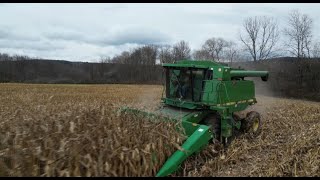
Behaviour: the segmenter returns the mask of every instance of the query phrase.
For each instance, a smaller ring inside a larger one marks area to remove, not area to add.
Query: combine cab
[[[185,60],[172,64],[162,64],[166,74],[165,89],[165,97],[162,98],[162,106],[155,112],[147,115],[161,117],[168,120],[181,122],[184,132],[188,137],[182,145],[183,151],[177,150],[166,162],[157,174],[157,176],[166,176],[176,171],[182,162],[189,156],[200,151],[212,140],[216,140],[225,145],[228,144],[237,132],[243,132],[248,133],[253,137],[260,133],[261,126],[259,113],[253,111],[248,113],[245,118],[238,117],[235,113],[246,109],[247,107],[256,103],[254,82],[243,78],[248,77],[259,77],[264,81],[268,80],[268,71],[248,71],[240,69],[234,69],[226,65],[210,61],[198,61]],[[132,111],[139,111],[130,109]]]

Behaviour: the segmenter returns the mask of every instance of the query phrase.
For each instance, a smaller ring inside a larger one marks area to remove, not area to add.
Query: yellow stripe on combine
[[[236,102],[230,102],[223,104],[217,104],[217,106],[223,106],[227,105],[228,106],[236,104],[244,103],[249,102],[254,102],[254,99],[250,99],[248,100],[244,100]]]
[[[226,103],[226,105],[233,105],[237,103],[235,102],[228,102],[230,103]]]

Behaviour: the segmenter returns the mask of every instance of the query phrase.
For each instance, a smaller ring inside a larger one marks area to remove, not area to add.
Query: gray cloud
[[[108,44],[116,45],[129,44],[162,44],[168,42],[169,42],[170,38],[167,36],[163,34],[154,32],[130,32],[130,31],[126,33],[125,32],[117,35],[111,40],[107,41]]]
[[[110,32],[106,30],[105,33],[95,34],[88,33],[84,33],[74,30],[61,28],[60,31],[50,32],[44,34],[44,37],[50,40],[74,41],[81,43],[86,43],[101,46],[117,46],[127,44],[161,44],[170,42],[172,40],[170,36],[159,31],[148,28],[129,27],[115,32]]]
[[[48,34],[44,35],[45,38],[53,40],[57,40],[74,41],[84,41],[85,39],[84,35],[80,34],[82,33],[74,32],[63,31],[59,32],[49,32]]]
[[[0,39],[0,48],[4,48],[19,49],[31,50],[40,51],[47,51],[60,49],[64,49],[64,47],[47,41],[25,41],[10,39]]]
[[[7,31],[6,30],[0,29],[0,39],[4,39],[9,37],[10,35],[11,34]]]
[[[172,40],[170,36],[159,31],[151,30],[153,29],[133,28],[127,28],[127,29],[119,31],[113,34],[111,34],[100,41],[97,41],[101,44],[110,45],[114,45],[116,46],[126,44],[161,44],[170,42]]]
[[[0,27],[0,39],[3,40],[14,40],[31,41],[35,41],[39,40],[39,37],[37,37],[31,34],[27,34],[22,31],[16,30],[12,29],[14,28],[4,27]]]

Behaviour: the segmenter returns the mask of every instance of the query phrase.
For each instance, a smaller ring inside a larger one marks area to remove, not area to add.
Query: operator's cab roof
[[[202,60],[182,60],[174,63],[166,63],[162,64],[163,67],[167,67],[186,68],[209,68],[215,66],[228,66],[227,64],[215,62],[214,61]]]

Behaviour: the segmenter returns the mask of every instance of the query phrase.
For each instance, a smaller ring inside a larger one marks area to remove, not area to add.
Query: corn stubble
[[[138,92],[142,90],[136,86],[129,86],[125,88],[121,86],[71,86],[65,85],[61,86],[29,85],[5,85],[1,84],[1,112],[0,116],[1,122],[0,143],[0,176],[154,176],[168,157],[176,150],[175,143],[182,141],[184,137],[176,132],[173,124],[160,122],[151,122],[145,119],[115,112],[122,101],[132,101],[134,97],[124,93],[129,90]]]
[[[177,133],[173,124],[166,122],[152,122],[142,117],[134,117],[129,114],[123,114],[116,111],[121,105],[127,105],[152,110],[158,105],[162,90],[161,86],[139,85],[37,85],[15,84],[0,84],[0,176],[154,176],[169,156],[178,149],[185,137]],[[181,171],[171,176],[320,176],[320,104],[303,101],[266,97],[260,96],[258,100],[258,104],[250,110],[256,110],[261,113],[263,121],[262,134],[255,139],[249,139],[244,135],[237,137],[226,151],[221,150],[217,152],[213,145],[210,145],[198,155],[193,156],[183,163]]]
[[[297,100],[293,100],[259,96],[258,101],[259,105],[246,110],[244,113],[254,110],[260,111],[262,116],[262,133],[255,139],[250,139],[244,134],[236,138],[225,151],[220,151],[216,157],[212,158],[208,156],[208,152],[212,149],[212,145],[207,147],[203,152],[195,156],[196,161],[186,162],[183,166],[186,171],[175,174],[175,176],[256,176],[254,177],[266,176],[270,177],[285,176],[293,177],[298,176],[320,176],[320,103]],[[195,165],[201,161],[205,161],[199,166]]]

